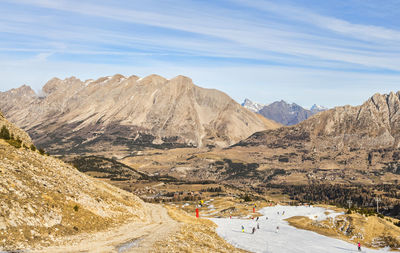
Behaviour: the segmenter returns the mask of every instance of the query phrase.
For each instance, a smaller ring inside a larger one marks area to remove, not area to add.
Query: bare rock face
[[[131,150],[147,147],[167,148],[189,146],[225,146],[233,144],[255,132],[278,127],[277,123],[264,119],[252,112],[246,110],[224,93],[216,90],[204,89],[194,85],[191,79],[183,76],[178,76],[170,80],[156,75],[151,75],[141,79],[136,76],[125,77],[121,75],[114,75],[84,82],[74,77],[63,80],[55,78],[49,81],[43,88],[44,97],[38,97],[26,86],[0,94],[0,108],[10,120],[25,130],[29,132],[36,144],[54,153],[78,153],[112,149]]]
[[[247,139],[239,143],[239,145],[265,145],[270,146],[277,145],[279,140],[282,145],[290,146],[295,144],[323,150],[332,149],[336,150],[354,148],[358,149],[391,148],[399,148],[400,128],[400,92],[396,93],[392,92],[387,95],[376,94],[360,106],[347,106],[339,107],[317,114],[295,126],[282,128],[256,133]]]

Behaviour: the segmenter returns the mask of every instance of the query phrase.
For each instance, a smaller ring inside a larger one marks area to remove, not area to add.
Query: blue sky
[[[75,76],[83,80],[116,74],[145,76],[154,73],[170,78],[180,74],[188,76],[199,86],[222,90],[239,102],[246,97],[265,104],[282,99],[305,106],[310,106],[315,103],[331,107],[345,104],[358,105],[377,92],[384,93],[400,90],[400,1],[396,0],[332,0],[328,1],[312,0],[249,1],[243,0],[199,1],[183,0],[110,1],[98,0],[1,0],[0,8],[0,90],[4,91],[27,83],[38,91],[52,76],[61,78]]]

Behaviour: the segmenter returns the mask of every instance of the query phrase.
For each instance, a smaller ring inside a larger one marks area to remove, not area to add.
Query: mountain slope
[[[59,160],[22,147],[16,148],[0,138],[0,250],[12,250],[40,245],[49,245],[57,238],[68,235],[77,234],[83,232],[91,232],[107,228],[113,225],[120,224],[130,220],[143,221],[147,219],[143,202],[134,195],[102,182],[94,180]],[[16,128],[0,115],[0,125],[8,125],[12,133]]]
[[[191,79],[181,76],[168,80],[160,76],[153,75],[140,79],[136,75],[127,78],[121,75],[115,75],[111,77],[104,77],[95,81],[89,80],[83,82],[73,77],[62,80],[55,78],[51,80],[43,87],[44,97],[37,97],[30,88],[26,86],[6,92],[0,94],[0,107],[11,121],[30,133],[36,144],[53,152],[68,153],[95,152],[101,150],[133,150],[145,147],[160,147],[205,146],[209,145],[223,146],[230,145],[248,136],[257,131],[279,127],[277,123],[263,119],[257,115],[244,109],[228,96],[220,91],[200,88],[192,83]]]

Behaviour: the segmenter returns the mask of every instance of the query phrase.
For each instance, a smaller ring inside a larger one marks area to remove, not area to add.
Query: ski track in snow
[[[263,208],[258,212],[264,215],[260,217],[258,222],[260,227],[253,235],[251,232],[253,227],[257,227],[256,220],[246,219],[212,218],[210,219],[218,225],[216,232],[228,242],[236,247],[253,252],[274,253],[327,253],[358,252],[356,244],[356,239],[353,244],[337,239],[321,235],[311,231],[298,229],[289,225],[285,219],[295,216],[305,216],[311,219],[320,221],[330,217],[333,218],[343,213],[339,213],[319,207],[297,206],[282,206],[278,205],[276,206]],[[381,252],[390,252],[389,249],[384,249],[376,250],[363,247],[362,252],[374,253]],[[245,232],[242,233],[241,228],[242,224],[245,228]],[[286,215],[281,215],[284,210]],[[279,231],[275,232],[278,225]],[[329,212],[328,216],[324,212]]]

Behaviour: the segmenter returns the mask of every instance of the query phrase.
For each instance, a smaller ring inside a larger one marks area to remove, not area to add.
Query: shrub
[[[400,221],[396,222],[394,222],[394,226],[395,225],[399,227],[400,227]]]
[[[45,154],[45,150],[43,148],[41,148],[39,149],[38,150],[41,155],[43,155]]]
[[[242,199],[246,202],[252,201],[251,197],[247,194],[243,196],[242,195]]]
[[[6,139],[7,143],[8,143],[16,148],[21,148],[22,146],[22,141],[18,139],[17,140],[11,139],[7,140]]]
[[[10,133],[6,126],[4,125],[3,125],[0,131],[0,138],[7,140],[11,139]]]
[[[351,209],[348,209],[346,213],[347,214],[352,214],[352,213]]]
[[[79,206],[77,205],[76,204],[73,208],[76,213],[79,209]]]
[[[36,151],[36,148],[34,144],[31,144],[30,148],[32,151]]]

